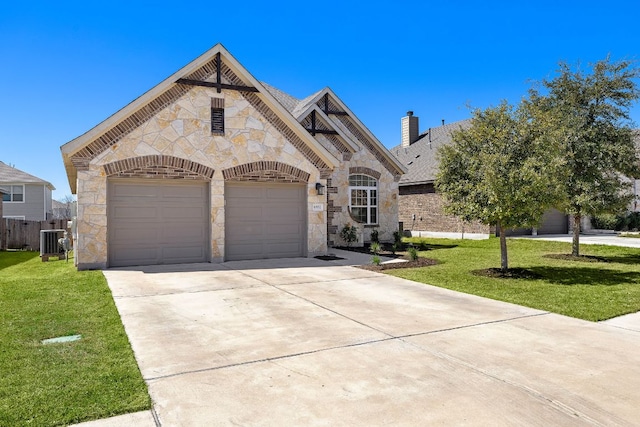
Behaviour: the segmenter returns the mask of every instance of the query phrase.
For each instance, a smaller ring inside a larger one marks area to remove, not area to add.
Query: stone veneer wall
[[[384,242],[393,242],[393,232],[398,230],[398,183],[395,177],[382,166],[373,154],[362,147],[358,152],[354,153],[349,161],[345,161],[333,173],[328,183],[328,224],[329,246],[345,244],[339,237],[340,230],[349,223],[357,227],[362,236],[360,243],[369,242],[371,230],[377,229],[379,233],[379,239]],[[378,178],[378,222],[377,226],[361,224],[357,223],[351,216],[348,209],[349,197],[349,177],[350,173],[364,173]]]
[[[456,217],[447,215],[443,211],[443,201],[441,196],[435,192],[433,184],[419,184],[421,185],[401,186],[399,190],[399,221],[403,222],[403,229],[411,231],[483,233],[488,234],[490,230],[489,226],[476,222],[466,222],[462,221]],[[416,220],[412,220],[415,213]]]
[[[397,178],[388,171],[371,152],[356,140],[351,141],[360,148],[354,153],[344,153],[342,145],[334,144],[331,138],[324,135],[317,135],[316,139],[329,151],[335,156],[343,160],[340,167],[335,169],[327,181],[326,198],[328,246],[340,246],[345,244],[339,236],[340,230],[347,224],[351,224],[357,227],[359,232],[363,237],[357,242],[361,245],[370,241],[370,233],[373,228],[378,229],[380,241],[393,242],[393,232],[398,230],[398,185]],[[348,210],[349,192],[349,173],[363,173],[368,174],[378,179],[378,215],[379,223],[377,227],[357,223],[350,215]]]
[[[161,155],[193,162],[210,169],[213,173],[205,179],[210,180],[210,201],[211,235],[210,258],[214,263],[224,260],[224,171],[246,164],[258,165],[265,162],[276,162],[308,173],[307,180],[308,227],[307,250],[309,256],[327,253],[326,211],[312,211],[313,203],[326,203],[325,196],[317,196],[315,188],[315,182],[327,183],[322,179],[326,171],[321,172],[268,120],[239,92],[225,90],[219,95],[215,89],[193,86],[190,90],[90,161],[88,169],[78,171],[78,224],[77,261],[79,268],[103,268],[107,266],[107,173],[104,166],[141,157]],[[224,98],[225,135],[211,135],[211,98]],[[275,171],[273,175],[276,180],[283,180],[283,170]],[[179,173],[176,166],[164,165],[175,173]],[[150,171],[146,166],[135,177]],[[260,168],[259,177],[268,176]],[[194,178],[185,175],[184,179]],[[113,175],[110,179],[119,179]]]

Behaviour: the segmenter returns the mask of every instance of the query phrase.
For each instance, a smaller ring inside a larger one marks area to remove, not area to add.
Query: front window
[[[11,186],[7,186],[6,190],[9,192],[7,194],[3,194],[3,202],[24,202],[24,185],[13,185]]]
[[[377,202],[378,198],[377,191],[378,191],[376,179],[366,175],[349,175],[349,205],[352,217],[358,222],[366,224],[378,224],[377,211]]]

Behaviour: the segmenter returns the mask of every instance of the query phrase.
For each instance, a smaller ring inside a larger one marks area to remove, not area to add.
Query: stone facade
[[[343,159],[340,167],[335,169],[327,181],[327,191],[326,196],[328,223],[327,221],[328,246],[339,246],[345,244],[339,236],[340,231],[345,225],[350,224],[356,227],[359,235],[358,244],[363,244],[370,241],[370,234],[373,229],[378,229],[379,239],[384,242],[393,242],[393,232],[398,231],[398,177],[382,165],[371,151],[354,141],[360,149],[354,153],[343,153],[339,144],[333,144],[331,140],[323,135],[316,137],[326,149],[336,156]],[[358,223],[349,213],[349,178],[350,174],[364,174],[377,179],[378,183],[378,208],[379,216],[377,225],[367,225]]]
[[[329,246],[340,244],[337,233],[346,224],[356,222],[349,212],[349,175],[356,173],[369,175],[377,180],[378,200],[378,224],[355,224],[361,232],[360,243],[369,240],[372,228],[378,228],[381,240],[389,242],[398,226],[398,182],[404,169],[327,87],[322,98],[312,97],[299,101],[270,86],[258,83],[220,44],[85,134],[62,146],[62,153],[72,189],[78,196],[76,259],[79,268],[103,268],[108,266],[108,195],[111,183],[119,180],[198,181],[207,183],[210,227],[208,257],[211,262],[225,261],[225,184],[239,181],[281,183],[306,186],[306,237],[302,252],[309,256],[326,254]],[[316,185],[325,186],[326,193],[319,196]]]
[[[224,259],[224,196],[225,170],[229,179],[237,180],[236,168],[247,165],[247,172],[265,176],[270,173],[260,169],[260,163],[270,162],[274,165],[272,175],[274,181],[283,182],[281,174],[293,171],[304,171],[302,175],[307,184],[308,222],[307,249],[309,256],[327,252],[326,211],[314,212],[311,207],[315,203],[325,203],[324,196],[317,196],[315,182],[321,182],[321,172],[272,125],[238,91],[225,91],[218,95],[215,89],[194,87],[184,95],[94,158],[86,170],[78,170],[78,224],[77,261],[80,268],[103,268],[107,266],[107,180],[128,177],[155,179],[202,179],[210,182],[210,199],[211,237],[210,260],[217,263]],[[211,98],[223,97],[225,109],[225,135],[212,135],[210,127],[210,114]],[[194,166],[188,168],[178,165],[180,160],[189,162]],[[177,159],[158,164],[152,159]],[[127,164],[131,167],[124,169],[121,165]],[[200,169],[202,173],[193,172]]]
[[[403,224],[403,229],[407,231],[421,231],[451,233],[477,233],[488,234],[490,231],[490,227],[478,222],[465,222],[454,216],[446,215],[443,211],[443,201],[441,195],[436,193],[433,184],[420,184],[418,185],[409,185],[400,187],[399,192],[399,219]]]

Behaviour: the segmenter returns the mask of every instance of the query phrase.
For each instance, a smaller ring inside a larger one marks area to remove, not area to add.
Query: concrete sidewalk
[[[636,425],[640,417],[640,354],[637,349],[640,332],[632,326],[588,322],[421,284],[389,276],[315,259],[291,259],[106,270],[105,274],[154,403],[154,413],[138,413],[129,421],[98,420],[91,426],[153,425],[382,425]]]
[[[620,237],[618,235],[606,234],[580,234],[580,244],[593,245],[603,245],[640,248],[640,238]],[[519,239],[529,239],[553,241],[557,241],[571,243],[573,238],[573,235],[563,234],[557,235],[520,236],[513,236],[508,238]]]

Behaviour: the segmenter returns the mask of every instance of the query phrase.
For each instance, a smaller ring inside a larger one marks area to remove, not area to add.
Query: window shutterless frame
[[[360,223],[369,224],[378,224],[378,208],[377,204],[378,198],[378,193],[377,180],[369,175],[349,175],[349,206],[352,217]]]
[[[24,201],[25,185],[12,185],[5,188],[10,191],[8,194],[3,194],[3,202],[19,202],[23,203]]]

